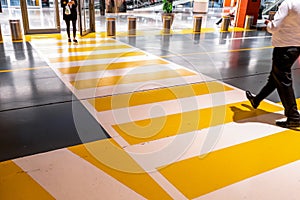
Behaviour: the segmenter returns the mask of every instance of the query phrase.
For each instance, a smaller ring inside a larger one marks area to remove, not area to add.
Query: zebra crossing
[[[110,138],[7,161],[0,163],[0,189],[0,199],[175,199],[243,199],[283,199],[287,194],[296,200],[300,193],[299,175],[300,135],[294,130],[289,130],[275,126],[274,120],[283,118],[283,109],[281,105],[266,101],[262,102],[259,109],[253,110],[242,91],[229,85],[113,39],[97,37],[93,38],[84,38],[75,46],[59,39],[38,39],[30,42],[75,96],[107,132]],[[79,132],[81,138],[87,133]]]

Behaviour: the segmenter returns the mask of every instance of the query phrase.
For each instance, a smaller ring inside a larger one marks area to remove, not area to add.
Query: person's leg
[[[300,52],[300,48],[294,47],[279,47],[281,48],[276,47],[275,49],[274,47],[274,56],[273,60],[274,64],[273,76],[276,83],[276,87],[280,98],[283,105],[285,109],[285,116],[287,117],[287,121],[293,121],[300,122],[300,116],[298,111],[293,87],[292,82],[291,68],[299,56]]]
[[[223,18],[222,17],[215,23],[218,25],[221,23]]]
[[[76,24],[77,20],[72,20],[73,36],[73,41],[76,42],[77,42],[76,37]]]
[[[70,32],[70,20],[67,19],[65,20],[67,33],[68,37],[68,41],[71,42],[70,39],[71,41]]]
[[[254,96],[248,91],[246,91],[246,95],[249,100],[251,103],[253,108],[257,108],[262,100],[263,100],[268,96],[276,89],[276,85],[273,74],[274,66],[274,60],[272,63],[272,69],[268,78],[268,80],[266,84],[260,91],[256,96]],[[274,58],[274,50],[273,52],[273,60]]]

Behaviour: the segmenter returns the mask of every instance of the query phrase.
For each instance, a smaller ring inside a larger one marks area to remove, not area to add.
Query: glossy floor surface
[[[247,31],[231,28],[229,32],[221,32],[217,27],[205,26],[199,34],[192,34],[191,29],[173,30],[171,34],[161,34],[161,30],[139,32],[137,36],[128,36],[126,32],[118,32],[116,38],[110,38],[99,32],[80,38],[78,44],[68,43],[64,32],[60,35],[38,35],[26,37],[26,41],[12,43],[7,36],[0,45],[0,92],[0,199],[219,199],[298,199],[300,195],[300,136],[298,130],[290,130],[275,126],[275,120],[284,118],[283,111],[277,93],[272,94],[254,111],[245,97],[245,89],[257,93],[265,83],[270,70],[272,49],[271,42],[271,35],[263,31]],[[300,64],[298,60],[293,68],[294,86],[297,100],[300,96]]]

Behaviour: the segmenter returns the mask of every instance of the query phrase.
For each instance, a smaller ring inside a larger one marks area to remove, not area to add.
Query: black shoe
[[[276,125],[284,128],[291,128],[300,127],[300,121],[276,121]]]
[[[72,42],[71,39],[68,39],[68,42]]]
[[[250,102],[253,108],[256,109],[259,105],[259,103],[255,103],[254,98],[255,98],[251,93],[250,91],[246,91],[246,96],[247,98]]]
[[[75,39],[73,39],[74,44],[75,43],[77,43],[79,42]]]

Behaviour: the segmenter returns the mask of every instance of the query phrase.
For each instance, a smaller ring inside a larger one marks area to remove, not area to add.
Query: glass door
[[[25,34],[40,33],[59,33],[60,31],[59,11],[58,6],[58,0],[21,0],[20,2],[21,6],[23,22],[24,32]]]
[[[95,31],[95,24],[94,5],[94,0],[79,0],[79,27],[80,35],[82,36]]]

